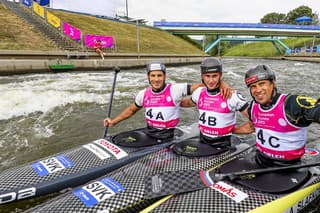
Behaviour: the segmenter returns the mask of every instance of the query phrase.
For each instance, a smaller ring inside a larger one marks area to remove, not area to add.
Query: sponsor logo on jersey
[[[112,179],[107,177],[102,179],[101,180],[90,183],[80,188],[73,190],[73,194],[77,197],[84,203],[87,208],[91,207],[115,195],[124,190],[124,187],[119,183]]]
[[[61,154],[54,157],[50,158],[37,162],[31,164],[32,167],[36,173],[40,176],[45,176],[71,167],[75,164],[66,156]]]

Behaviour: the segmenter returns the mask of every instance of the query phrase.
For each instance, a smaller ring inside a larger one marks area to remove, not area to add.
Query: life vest
[[[146,110],[145,111],[145,118],[148,125],[154,128],[160,128],[158,129],[167,128],[171,128],[176,127],[179,122],[179,106],[176,106],[174,102],[173,97],[171,93],[171,84],[167,84],[163,91],[159,93],[154,93],[151,88],[152,87],[147,88],[144,94],[143,101],[143,106]]]
[[[214,138],[229,135],[231,135],[233,130],[235,126],[236,120],[235,112],[231,111],[228,106],[228,101],[222,97],[220,93],[213,95],[208,94],[206,88],[202,88],[201,92],[200,92],[197,104],[199,111],[199,128],[202,134],[206,136]]]
[[[304,154],[307,135],[307,129],[295,126],[288,121],[285,115],[284,105],[286,94],[282,94],[279,98],[276,103],[271,109],[267,110],[262,109],[258,103],[253,103],[251,113],[251,118],[253,123],[255,127],[256,137],[256,145],[258,150],[262,153],[266,155],[271,158],[279,160],[290,160],[299,159]]]

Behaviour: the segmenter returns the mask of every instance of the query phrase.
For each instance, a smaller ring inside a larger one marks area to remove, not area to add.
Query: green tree
[[[313,17],[311,18],[313,18],[312,25],[319,25],[320,21],[319,23],[319,16],[318,12],[314,12],[316,13],[313,13]]]
[[[260,20],[261,23],[278,24],[282,24],[285,23],[286,14],[281,13],[277,13],[273,12],[274,13],[269,13],[267,14],[261,19]]]
[[[295,20],[295,19],[300,17],[305,16],[312,18],[317,14],[312,13],[312,9],[310,7],[306,6],[303,5],[289,12],[286,17],[286,21],[284,21],[288,24],[297,24]],[[311,25],[311,23],[309,22],[305,22],[301,24],[307,25]]]

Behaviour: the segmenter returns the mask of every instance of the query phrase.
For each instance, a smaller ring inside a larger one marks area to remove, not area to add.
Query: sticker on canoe
[[[238,203],[242,201],[248,197],[248,195],[247,194],[228,184],[224,182],[220,181],[216,183],[214,183],[209,174],[209,172],[201,170],[203,171],[200,172],[200,176],[202,180],[206,185],[206,186],[211,188],[225,195]]]
[[[209,187],[225,195],[238,203],[242,201],[248,197],[249,196],[245,193],[226,183],[221,181],[220,181],[216,183]]]
[[[106,150],[119,160],[120,159],[125,157],[129,155],[123,150],[119,147],[112,143],[104,139],[100,139],[95,141],[92,143],[99,145],[99,147],[100,147]]]
[[[118,160],[127,156],[128,156],[128,153],[127,153],[119,147],[112,143],[104,139],[101,139],[94,141],[91,143],[82,146],[87,149],[97,156],[99,158],[102,160],[106,159],[111,157],[110,154],[114,156]]]
[[[100,160],[104,160],[111,157],[109,153],[104,150],[99,147],[98,145],[92,143],[88,143],[90,144],[86,144],[82,146],[87,149],[97,156]]]
[[[124,190],[124,187],[119,183],[112,179],[107,177],[98,181],[88,184],[80,188],[73,190],[73,194],[77,197],[84,203],[87,208],[91,207],[115,195]]]
[[[42,177],[50,174],[53,173],[66,169],[73,166],[75,164],[66,156],[61,154],[54,157],[50,158],[37,162],[31,164],[32,167],[37,174]]]
[[[309,147],[305,149],[305,154],[307,154],[313,156],[320,154],[318,153],[320,152],[316,149],[312,148],[309,148]]]

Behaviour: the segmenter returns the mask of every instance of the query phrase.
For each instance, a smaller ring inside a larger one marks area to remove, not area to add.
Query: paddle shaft
[[[159,197],[167,195],[193,191],[202,189],[207,187],[200,177],[200,172],[203,170],[199,170],[187,170],[169,171],[150,176],[145,177],[145,187],[145,193],[147,198],[152,198]],[[226,158],[224,163],[228,162],[236,158],[241,154],[255,147],[255,144],[251,144],[244,148],[238,149],[232,153]],[[222,165],[215,165],[212,170],[218,167]],[[153,190],[154,188],[159,190],[155,191]],[[154,181],[158,179],[160,181]],[[211,160],[216,160],[215,158]]]
[[[217,180],[221,180],[227,178],[231,180],[238,179],[243,179],[247,177],[253,177],[258,174],[263,174],[271,172],[287,171],[296,169],[309,167],[318,166],[320,165],[320,162],[316,162],[312,163],[304,164],[288,166],[280,167],[273,167],[261,169],[252,170],[248,171],[239,172],[220,174],[213,174],[214,178],[213,179],[217,181]]]
[[[111,110],[112,106],[113,98],[116,82],[117,75],[120,71],[120,68],[118,67],[114,67],[113,70],[115,72],[113,81],[112,90],[110,95],[110,99],[107,111],[107,117],[109,118],[111,114]],[[105,129],[103,138],[106,138],[108,130],[108,126],[106,126]]]

